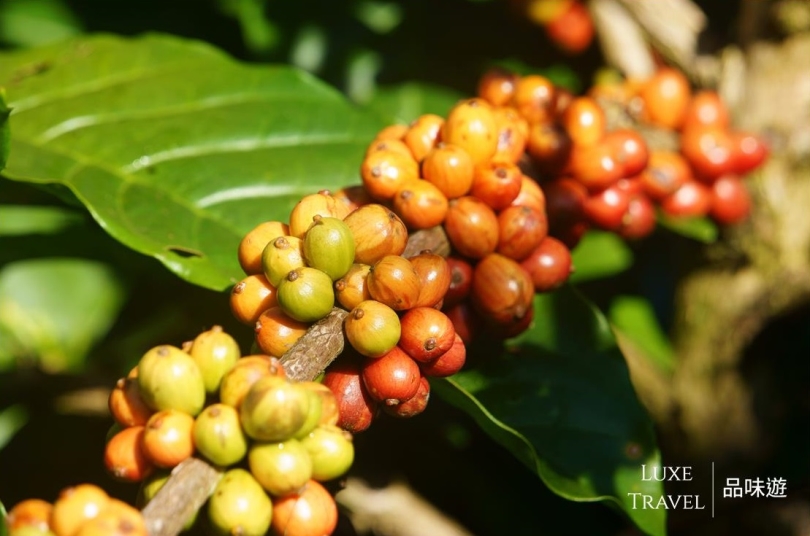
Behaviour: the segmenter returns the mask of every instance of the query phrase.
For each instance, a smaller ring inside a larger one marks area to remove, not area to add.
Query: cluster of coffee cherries
[[[103,459],[108,472],[120,481],[141,482],[140,504],[148,503],[166,482],[171,469],[196,454],[226,471],[207,503],[208,523],[219,534],[263,535],[269,530],[278,535],[299,536],[330,534],[337,524],[337,507],[330,493],[320,484],[341,477],[350,467],[355,456],[351,434],[338,427],[338,404],[331,390],[316,381],[291,382],[276,357],[258,354],[242,357],[237,342],[217,325],[181,347],[161,345],[147,351],[128,375],[118,381],[109,398],[109,408],[116,422],[109,434]]]
[[[40,499],[26,499],[18,503],[9,511],[6,521],[8,536],[149,536],[144,520],[139,510],[120,500],[109,496],[104,490],[94,484],[83,483],[63,489],[53,503]]]
[[[270,356],[283,357],[311,326],[338,306],[348,312],[343,325],[346,343],[344,354],[326,371],[323,381],[336,395],[340,412],[339,426],[354,433],[366,430],[380,409],[396,417],[412,417],[425,409],[429,396],[428,376],[447,376],[461,369],[467,357],[463,341],[457,336],[452,321],[438,309],[450,285],[451,273],[446,259],[427,250],[405,258],[410,229],[391,208],[372,201],[361,189],[351,188],[333,192],[323,191],[302,197],[290,212],[289,223],[274,221],[261,223],[243,237],[237,257],[247,276],[231,290],[231,309],[239,320],[254,327],[256,347]],[[418,219],[429,215],[405,212]]]
[[[543,27],[549,39],[564,51],[573,54],[581,53],[592,43],[595,32],[593,21],[587,8],[581,0],[513,0],[516,9],[533,22]]]

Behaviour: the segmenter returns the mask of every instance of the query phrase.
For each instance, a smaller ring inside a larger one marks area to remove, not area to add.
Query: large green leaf
[[[518,339],[506,354],[497,359],[490,357],[479,367],[433,383],[435,390],[457,407],[469,413],[490,436],[513,453],[559,495],[577,501],[607,500],[621,507],[640,528],[650,535],[665,535],[666,511],[633,509],[633,493],[653,495],[657,501],[663,490],[660,482],[641,481],[641,465],[660,464],[660,455],[655,443],[652,422],[636,398],[626,365],[604,317],[568,286],[554,293],[535,297],[535,321],[533,327]]]
[[[668,338],[658,321],[651,303],[646,298],[635,296],[619,296],[612,303],[608,313],[611,323],[630,341],[640,349],[645,357],[650,360],[663,371],[670,373],[674,370],[675,364],[674,351]]]
[[[220,290],[232,284],[241,275],[235,254],[239,238],[259,222],[274,219],[286,220],[293,204],[305,194],[359,182],[359,168],[365,146],[382,125],[376,115],[356,109],[335,91],[305,73],[286,67],[241,64],[205,44],[159,35],[132,39],[98,35],[49,47],[0,55],[0,84],[7,84],[12,126],[11,155],[4,174],[16,180],[67,186],[112,236],[139,252],[154,256],[179,275],[198,285]]]
[[[465,96],[449,88],[420,82],[409,82],[400,85],[378,88],[369,106],[385,116],[407,124],[423,114],[434,114],[445,116],[456,103]]]
[[[10,112],[5,101],[5,89],[0,85],[0,172],[4,168],[9,154],[10,138],[9,118]]]
[[[588,230],[580,242],[572,251],[572,264],[575,269],[570,278],[571,282],[578,283],[611,276],[624,271],[632,265],[634,256],[627,243],[613,233],[593,230]]]

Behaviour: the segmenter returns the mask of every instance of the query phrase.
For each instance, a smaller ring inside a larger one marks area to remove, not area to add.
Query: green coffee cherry
[[[283,236],[276,239],[267,244],[262,254],[262,265],[265,276],[272,285],[277,288],[282,279],[292,270],[305,266],[303,251],[303,241],[299,238],[291,236]]]
[[[328,275],[318,269],[309,267],[303,267],[291,271],[281,281],[278,287],[278,303],[283,312],[292,318],[301,322],[314,322],[323,318],[330,313],[334,305],[334,292],[332,286],[332,281]]]
[[[221,326],[213,326],[210,330],[200,333],[194,340],[189,353],[201,370],[207,394],[213,394],[217,392],[222,378],[240,357],[240,350],[237,342],[228,334],[224,332]]]
[[[346,473],[352,465],[354,457],[354,448],[351,434],[336,426],[320,426],[314,430],[305,438],[300,441],[312,460],[312,478],[319,481],[328,481],[339,477]]]
[[[312,475],[312,462],[307,452],[298,440],[290,439],[284,442],[274,443],[256,443],[251,446],[248,455],[248,460],[251,472],[264,489],[274,496],[282,496],[297,491],[309,481]]]
[[[241,427],[239,413],[234,407],[220,403],[207,406],[195,420],[193,431],[194,442],[196,450],[215,465],[226,467],[240,461],[247,453],[247,439]]]
[[[240,410],[241,423],[247,435],[260,441],[283,441],[292,437],[305,424],[310,408],[310,396],[306,390],[281,378],[269,376],[260,379],[254,383],[243,400]]]
[[[229,471],[222,477],[208,503],[208,515],[215,533],[222,536],[264,536],[269,529],[272,518],[272,503],[266,492],[251,474],[246,470],[237,468]]]
[[[204,381],[200,370],[192,357],[178,348],[168,345],[162,345],[151,349],[142,357],[138,365],[138,382],[141,396],[148,407],[157,411],[173,409],[195,416],[203,409],[206,395]]]
[[[334,281],[344,276],[354,264],[355,246],[354,238],[350,229],[342,220],[332,217],[323,217],[316,215],[304,238],[303,246],[305,259],[308,265],[324,272]]]

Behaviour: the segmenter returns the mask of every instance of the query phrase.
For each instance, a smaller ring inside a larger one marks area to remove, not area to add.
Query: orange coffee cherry
[[[412,264],[406,258],[396,255],[388,255],[376,262],[372,267],[367,279],[368,290],[373,299],[397,311],[410,309],[418,301],[421,285],[420,279]]]
[[[573,146],[571,138],[563,127],[555,123],[535,123],[530,128],[527,140],[527,152],[531,156],[538,171],[548,177],[554,177],[561,174],[569,160]]]
[[[665,67],[658,70],[641,88],[640,96],[644,103],[644,110],[649,121],[669,129],[676,130],[680,128],[684,121],[691,94],[690,85],[684,74],[680,71],[673,68]]]
[[[400,153],[408,157],[412,156],[411,150],[409,148],[403,141],[399,140],[383,139],[384,140],[376,139],[368,145],[365,155],[366,157],[375,152],[386,150]]]
[[[311,480],[298,492],[278,498],[273,501],[273,509],[271,529],[275,536],[295,536],[328,535],[333,533],[337,527],[338,517],[338,511],[333,496],[320,484],[316,480]]]
[[[238,260],[244,272],[248,275],[262,273],[262,262],[261,260],[262,252],[268,243],[278,237],[282,236],[289,235],[289,227],[284,223],[277,221],[268,221],[260,224],[247,233],[240,242],[238,249]]]
[[[460,147],[450,144],[440,143],[426,155],[421,164],[421,172],[424,179],[433,184],[444,194],[447,199],[453,199],[467,194],[472,185],[474,167],[472,159],[466,151]]]
[[[361,174],[363,183],[370,196],[377,200],[384,201],[392,199],[400,187],[405,183],[419,178],[419,171],[417,163],[412,156],[407,156],[395,151],[384,150],[369,154],[364,160],[361,167]]]
[[[409,262],[412,264],[420,279],[421,286],[418,300],[414,307],[433,307],[442,301],[449,288],[451,280],[451,271],[446,259],[441,256],[426,250],[417,255],[409,258]]]
[[[117,499],[111,498],[103,511],[96,517],[84,523],[74,536],[148,536],[148,532],[142,515],[139,510]]]
[[[530,75],[521,78],[517,83],[512,100],[512,104],[529,123],[550,122],[556,114],[555,105],[555,87],[549,79],[539,75]]]
[[[498,220],[492,208],[475,196],[465,196],[460,198],[450,201],[447,215],[445,219],[444,228],[455,251],[467,257],[474,258],[481,258],[490,253],[494,252],[498,243]]]
[[[333,196],[346,204],[351,212],[364,205],[371,204],[373,200],[362,185],[356,185],[343,188],[335,192]]]
[[[486,71],[479,81],[477,93],[478,97],[483,98],[494,106],[504,106],[508,104],[514,94],[517,81],[519,78],[516,74],[504,69],[496,67]]]
[[[518,261],[522,260],[532,252],[547,234],[548,226],[545,213],[526,206],[509,206],[498,214],[499,230],[499,242],[496,251],[501,254]]]
[[[440,141],[441,131],[444,121],[443,117],[433,114],[425,114],[413,121],[410,126],[403,139],[416,162],[421,162],[428,152]]]
[[[592,145],[575,145],[571,153],[569,164],[570,171],[574,178],[593,192],[602,190],[615,184],[623,175],[623,167],[618,160],[618,156],[614,148],[603,142]]]
[[[550,39],[563,50],[571,54],[581,53],[590,45],[594,36],[594,26],[589,11],[581,1],[573,1],[568,3],[568,7],[558,16],[545,25],[546,32]]]
[[[404,251],[408,238],[407,228],[400,218],[391,210],[379,204],[370,204],[361,207],[346,217],[344,221],[351,231],[355,241],[355,262],[372,265],[386,255],[399,255]]]
[[[604,137],[606,130],[606,117],[600,105],[593,99],[589,97],[577,97],[570,103],[562,117],[562,125],[575,145],[594,145]]]
[[[440,225],[444,220],[448,207],[448,199],[437,186],[426,180],[417,180],[405,184],[394,197],[393,204],[394,209],[409,229],[424,229]]]
[[[526,148],[529,130],[529,124],[515,109],[509,106],[495,108],[494,111],[498,133],[498,144],[496,153],[492,158],[493,161],[512,163],[517,163],[523,155]]]
[[[193,433],[194,417],[178,410],[164,410],[156,413],[150,418],[145,427],[143,438],[143,453],[156,465],[163,468],[172,468],[193,455],[195,450],[194,448]]]
[[[343,277],[335,282],[335,295],[337,300],[345,309],[350,311],[362,302],[371,299],[367,284],[367,279],[371,266],[366,264],[358,263],[354,263],[352,267]]]
[[[39,532],[45,533],[50,530],[49,524],[51,515],[53,510],[53,505],[41,499],[26,499],[16,504],[8,513],[6,520],[9,532],[13,533],[18,529],[25,527],[30,527]]]
[[[478,98],[462,100],[451,109],[443,126],[441,135],[442,141],[459,146],[469,154],[475,165],[490,160],[497,151],[498,141],[498,134],[496,121],[492,106],[485,100]]]
[[[255,327],[255,341],[263,353],[273,357],[281,358],[307,331],[310,324],[294,320],[282,312],[281,307],[275,306],[263,312],[257,321]]]
[[[483,201],[494,210],[499,210],[507,207],[518,196],[521,186],[522,173],[516,165],[504,163],[492,162],[476,167],[474,174],[472,187],[470,193],[474,196]]]
[[[143,439],[145,432],[145,426],[134,426],[122,430],[113,436],[106,445],[104,456],[104,463],[108,472],[117,479],[129,482],[140,482],[154,470],[154,465],[146,456],[143,449]]]
[[[301,239],[312,224],[313,218],[317,215],[323,217],[333,217],[341,220],[347,216],[350,211],[347,205],[343,202],[337,199],[328,192],[324,190],[317,193],[308,195],[299,200],[291,211],[289,222],[290,236]]]
[[[527,206],[534,209],[545,215],[546,209],[545,195],[538,184],[532,179],[522,174],[521,181],[521,187],[517,197],[512,202],[510,206]]]
[[[728,129],[730,122],[728,109],[716,91],[708,90],[702,90],[695,93],[692,97],[686,109],[682,127],[685,130],[695,127],[702,126],[711,126],[723,129]]]
[[[145,425],[147,421],[154,411],[146,405],[141,396],[137,378],[137,365],[130,372],[126,378],[120,378],[111,392],[108,401],[108,407],[115,421],[124,427]]]
[[[89,520],[99,516],[111,499],[104,490],[94,484],[80,484],[62,490],[54,504],[50,518],[50,527],[56,536],[71,536],[78,532],[81,526]]]
[[[649,162],[646,168],[639,176],[643,192],[652,199],[659,201],[672,193],[693,177],[688,164],[681,154],[670,151],[653,151],[650,155]]]
[[[406,133],[409,127],[403,124],[395,124],[383,128],[383,129],[378,132],[375,138],[377,140],[401,140]]]
[[[264,311],[277,305],[277,290],[262,273],[258,275],[250,275],[235,285],[231,291],[230,298],[230,304],[231,310],[236,319],[244,324],[252,326]]]

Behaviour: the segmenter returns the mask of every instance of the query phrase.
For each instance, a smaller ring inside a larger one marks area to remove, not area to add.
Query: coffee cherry
[[[337,425],[339,418],[339,412],[338,403],[334,393],[326,386],[316,381],[299,382],[299,386],[316,395],[319,399],[318,405],[321,407],[320,419],[318,423],[319,426],[324,426]]]
[[[529,133],[529,124],[513,107],[509,106],[499,107],[494,109],[498,140],[496,153],[492,156],[492,161],[514,164],[518,163],[523,155],[526,149]]]
[[[239,359],[229,372],[225,374],[220,386],[219,396],[221,402],[235,408],[239,409],[245,396],[255,382],[264,377],[271,376],[285,378],[285,372],[278,359],[263,355],[251,355]]]
[[[262,273],[257,275],[250,275],[235,285],[231,291],[230,298],[231,311],[237,320],[247,325],[253,325],[264,311],[277,305],[277,290]]]
[[[729,113],[725,104],[716,91],[710,90],[703,90],[695,93],[692,97],[686,109],[683,124],[683,130],[688,130],[695,127],[709,126],[727,130],[730,124]]]
[[[287,224],[277,221],[269,221],[260,224],[247,233],[240,242],[238,250],[238,259],[241,267],[247,275],[260,274],[263,272],[261,259],[263,250],[269,242],[281,236],[289,235],[289,228]]]
[[[473,274],[473,269],[471,264],[465,260],[454,256],[451,256],[446,259],[450,270],[450,283],[444,299],[444,307],[449,308],[465,299],[469,293],[471,287]]]
[[[26,499],[19,502],[9,511],[5,521],[7,525],[8,531],[12,534],[24,528],[30,528],[39,533],[44,534],[50,531],[49,523],[53,508],[52,504],[40,499]]]
[[[544,175],[550,177],[559,176],[569,160],[573,145],[571,138],[563,127],[555,123],[540,122],[532,125],[528,133],[527,150],[539,172]]]
[[[569,105],[562,117],[562,125],[575,145],[593,145],[600,141],[605,136],[606,128],[606,120],[604,112],[597,102],[592,98],[585,96],[575,98]]]
[[[138,382],[142,398],[149,407],[157,411],[169,409],[175,409],[193,416],[198,414],[202,409],[205,402],[205,386],[201,371],[192,357],[178,348],[168,345],[153,347],[141,359],[138,365]]]
[[[158,467],[167,468],[172,468],[193,455],[195,450],[193,435],[194,418],[188,414],[175,410],[164,410],[153,415],[146,424],[142,441],[143,451],[147,458]]]
[[[662,210],[669,215],[677,217],[693,217],[704,216],[709,212],[711,205],[711,192],[708,187],[696,181],[690,180],[682,185],[672,194],[662,200],[660,205]]]
[[[520,191],[521,186],[522,174],[516,165],[494,162],[480,165],[475,169],[471,191],[471,195],[482,201],[494,210],[500,210],[510,205]]]
[[[306,266],[304,252],[303,240],[292,236],[283,236],[274,240],[267,245],[262,254],[262,262],[264,273],[267,279],[274,287],[278,288],[282,280],[288,275],[290,271]]]
[[[420,290],[418,300],[413,307],[432,307],[437,305],[443,299],[446,294],[450,284],[451,276],[450,269],[444,257],[437,255],[427,250],[408,259],[412,265],[420,280]]]
[[[684,74],[673,68],[664,67],[659,69],[641,88],[640,96],[644,103],[646,116],[651,122],[671,130],[678,130],[683,124],[691,94],[689,83]]]
[[[275,536],[301,536],[328,535],[333,533],[337,527],[338,515],[336,503],[328,491],[315,480],[311,480],[299,492],[276,498],[273,509],[272,531]]]
[[[242,429],[240,421],[239,413],[234,407],[220,403],[208,405],[196,419],[193,426],[193,434],[194,444],[199,453],[215,465],[226,467],[237,463],[244,458],[247,452],[247,438]]]
[[[483,319],[468,300],[463,301],[441,310],[451,319],[456,332],[466,344],[470,344],[476,336],[480,336],[483,329]]]
[[[226,472],[218,483],[208,502],[207,513],[215,533],[219,535],[262,536],[268,531],[273,515],[273,506],[270,499],[264,490],[252,475],[244,469],[236,468]]]
[[[365,155],[366,157],[375,152],[387,150],[400,153],[405,156],[412,157],[412,154],[409,148],[405,143],[406,142],[396,139],[375,139],[368,145]],[[341,198],[337,193],[333,195],[337,198]]]
[[[766,145],[758,136],[744,132],[736,132],[731,134],[732,154],[732,160],[731,167],[733,172],[739,175],[744,175],[757,168],[764,162],[768,155],[769,151]]]
[[[388,414],[394,417],[403,418],[411,418],[421,413],[426,409],[430,395],[430,384],[424,376],[420,378],[419,387],[415,395],[409,399],[394,405],[383,405],[383,410]]]
[[[642,238],[647,236],[653,232],[656,224],[656,219],[655,208],[649,198],[643,195],[632,195],[630,199],[627,210],[622,220],[618,233],[623,239],[632,240]]]
[[[420,279],[413,266],[407,259],[394,255],[388,255],[376,262],[372,267],[367,279],[368,290],[373,299],[378,301],[397,311],[410,309],[417,302],[420,291]]]
[[[568,228],[583,221],[585,217],[584,210],[585,200],[588,196],[587,189],[580,183],[571,179],[564,178],[545,184],[543,190],[546,197],[546,208],[548,221],[552,230]]]
[[[408,238],[408,232],[404,223],[393,211],[379,204],[371,204],[359,208],[346,217],[344,221],[351,230],[355,243],[355,262],[371,265],[387,255],[400,255],[405,249]]]
[[[628,194],[619,188],[613,186],[598,193],[593,194],[586,199],[584,205],[585,214],[591,224],[607,230],[617,230],[622,224],[624,215],[627,211],[630,199]]]
[[[430,361],[418,364],[424,376],[441,377],[449,377],[462,369],[466,361],[466,347],[464,342],[460,336],[454,332],[454,340],[452,345],[447,351]]]
[[[493,253],[483,258],[475,267],[471,291],[471,297],[474,305],[485,317],[501,324],[507,324],[524,317],[531,305],[534,294],[534,286],[528,275],[515,261],[497,253]]]
[[[619,180],[615,185],[615,187],[623,191],[632,197],[637,196],[644,196],[646,197],[640,175],[637,175],[632,177],[626,177]]]
[[[240,407],[240,416],[243,428],[247,435],[260,441],[282,441],[293,436],[301,427],[304,423],[308,413],[311,400],[307,391],[283,379],[271,376],[267,376],[256,381],[247,393]]]
[[[155,466],[146,456],[143,449],[143,441],[145,430],[144,425],[125,428],[113,436],[105,446],[104,457],[105,468],[114,477],[119,480],[129,482],[138,482],[142,480],[152,472]]]
[[[360,303],[349,313],[344,322],[344,331],[349,342],[358,353],[368,357],[379,357],[390,351],[400,339],[401,327],[400,319],[392,308],[376,300],[368,300]]]
[[[413,121],[402,139],[410,150],[412,157],[417,163],[422,161],[425,156],[435,147],[440,140],[440,134],[445,119],[435,114],[425,114]]]
[[[117,382],[108,399],[108,407],[115,421],[125,427],[141,425],[145,425],[150,416],[155,412],[148,407],[141,396],[137,376],[138,374],[137,367],[134,367],[126,378],[120,378]]]
[[[654,200],[660,200],[671,194],[693,177],[687,161],[678,153],[670,151],[652,151],[647,168],[639,176],[641,185],[645,194]]]
[[[312,461],[307,451],[297,439],[290,439],[279,443],[254,443],[250,448],[248,454],[248,461],[251,473],[263,488],[272,495],[280,496],[295,492],[303,487],[312,478]]]
[[[564,51],[570,54],[576,54],[584,51],[591,44],[595,32],[593,23],[589,11],[581,1],[573,1],[565,2],[566,8],[563,9],[561,14],[544,25],[545,30],[549,38]]]
[[[371,197],[362,185],[356,185],[343,188],[337,191],[332,194],[336,199],[343,202],[349,208],[350,213],[362,206],[373,203],[373,199]]]
[[[395,405],[414,396],[418,390],[420,374],[419,368],[415,361],[396,345],[391,351],[379,358],[369,359],[362,365],[362,381],[372,398],[387,405]]]
[[[462,255],[472,258],[481,258],[495,250],[498,242],[498,222],[494,210],[475,196],[464,196],[450,202],[444,226],[449,239],[454,249]]]
[[[472,184],[474,167],[472,159],[466,151],[460,147],[450,144],[440,143],[426,155],[421,164],[421,172],[424,179],[436,186],[448,200],[468,194]]]
[[[306,393],[310,400],[309,408],[303,423],[299,429],[293,434],[292,438],[297,439],[302,439],[311,433],[320,423],[323,409],[321,403],[322,399],[319,393],[315,392],[310,389],[303,389]],[[299,382],[297,387],[301,387]]]
[[[571,255],[569,250],[564,244],[552,237],[546,237],[530,255],[521,262],[521,266],[530,276],[536,292],[548,292],[561,286],[568,278],[571,272]]]
[[[496,251],[501,254],[518,261],[528,256],[531,252],[547,234],[548,226],[545,214],[526,206],[510,206],[500,212],[498,216],[499,236],[499,242]]]
[[[300,442],[309,455],[312,462],[312,479],[319,481],[329,481],[344,475],[352,465],[354,458],[354,448],[351,434],[335,426],[320,426],[311,432],[307,437],[303,438]]]
[[[430,307],[420,307],[409,310],[401,319],[402,333],[398,346],[403,350],[413,359],[419,362],[428,362],[443,354],[452,347],[455,336],[455,331],[452,321],[442,312]]]
[[[367,264],[355,263],[343,277],[334,283],[336,297],[341,306],[350,311],[361,302],[371,298],[366,282],[371,267]]]
[[[540,187],[535,181],[524,174],[521,179],[521,188],[519,194],[512,202],[511,206],[525,206],[533,209],[543,214],[546,212],[546,204],[545,195]]]
[[[393,199],[393,208],[410,230],[425,229],[439,225],[444,221],[448,208],[448,198],[433,184],[425,180],[417,180],[405,184],[396,194]]]
[[[711,182],[723,175],[732,171],[733,165],[734,147],[732,139],[728,131],[715,127],[696,127],[683,132],[681,136],[681,152],[693,169],[695,173],[700,179]]]
[[[337,426],[352,433],[358,433],[368,429],[377,413],[377,403],[368,393],[361,378],[359,364],[356,358],[342,356],[327,369],[322,383],[332,391],[337,399],[340,417]]]
[[[592,192],[597,192],[611,186],[621,179],[624,173],[623,167],[619,161],[614,148],[603,140],[592,145],[575,145],[571,153],[569,164],[572,176]]]
[[[606,134],[604,140],[605,144],[612,148],[617,160],[621,167],[623,177],[631,177],[639,174],[647,167],[650,154],[647,144],[643,137],[637,131],[625,128],[615,130]]]
[[[278,298],[279,306],[284,313],[295,320],[302,322],[314,322],[327,316],[334,306],[334,295],[331,278],[323,272],[314,268],[302,267],[291,271],[287,275],[281,282],[278,288]]]
[[[76,533],[83,524],[99,515],[109,502],[110,498],[105,491],[93,484],[80,484],[63,489],[54,503],[49,522],[50,529],[57,536],[69,536]]]
[[[385,127],[377,133],[375,140],[400,140],[403,138],[409,127],[403,124],[396,124]]]
[[[477,91],[477,96],[484,99],[494,106],[505,106],[510,102],[515,91],[516,84],[519,78],[516,74],[501,68],[496,67],[488,70],[479,80]]]
[[[351,229],[341,220],[335,218],[315,216],[312,224],[304,237],[303,246],[304,257],[308,265],[325,273],[334,281],[346,274],[353,264],[355,255],[355,244]]]
[[[451,109],[442,127],[441,134],[442,141],[459,146],[469,154],[474,164],[478,165],[492,158],[497,150],[498,143],[497,126],[491,104],[482,99],[475,98],[461,101]]]
[[[148,536],[148,532],[142,515],[138,510],[120,500],[111,498],[104,509],[99,515],[83,524],[75,536]]]
[[[342,201],[337,199],[324,190],[315,194],[311,194],[304,197],[295,205],[290,214],[290,220],[289,227],[291,236],[302,239],[312,223],[315,216],[327,217],[331,217],[342,220],[349,214],[350,210],[348,206]]]
[[[371,197],[379,201],[391,200],[403,184],[419,178],[419,171],[417,162],[413,158],[394,151],[390,151],[380,151],[369,154],[363,161],[361,168],[361,174],[363,185]]]
[[[213,394],[218,392],[221,380],[224,375],[236,362],[241,356],[238,344],[233,337],[223,331],[222,326],[213,326],[210,330],[200,333],[194,340],[189,353],[201,371],[207,394]]]
[[[262,353],[273,357],[280,358],[302,337],[306,334],[310,324],[306,322],[301,322],[293,319],[284,313],[280,307],[276,306],[265,311],[258,319],[255,326],[255,341]]]
[[[526,313],[521,318],[512,320],[505,323],[487,322],[485,326],[486,330],[486,335],[495,339],[504,340],[518,336],[529,328],[533,322],[534,314],[534,309],[533,304],[530,304]]]
[[[737,176],[728,175],[718,179],[711,187],[711,202],[710,215],[714,220],[723,225],[735,224],[747,218],[751,210],[751,200],[750,195],[745,185]]]
[[[555,88],[552,82],[548,79],[539,75],[529,75],[523,77],[517,82],[512,100],[512,104],[525,119],[531,124],[551,121],[555,114]]]

